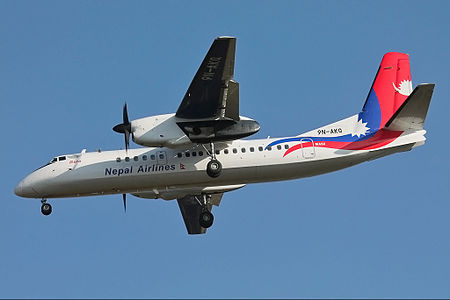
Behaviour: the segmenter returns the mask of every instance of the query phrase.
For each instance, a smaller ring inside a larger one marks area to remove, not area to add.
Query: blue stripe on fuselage
[[[374,90],[372,88],[367,100],[362,111],[358,115],[358,121],[362,120],[362,123],[367,123],[366,126],[370,129],[365,136],[359,137],[356,135],[349,134],[341,136],[335,137],[308,137],[304,136],[300,137],[287,138],[278,140],[271,143],[265,148],[270,147],[278,144],[299,141],[305,139],[310,139],[316,142],[324,141],[341,142],[351,142],[362,141],[367,139],[374,135],[379,129],[381,121],[381,110],[380,106],[379,101]]]
[[[315,142],[327,141],[332,142],[350,142],[363,141],[370,138],[371,137],[376,133],[376,131],[374,132],[370,132],[364,136],[362,137],[353,136],[350,134],[345,135],[337,137],[312,137],[306,136],[291,138],[287,138],[278,140],[271,143],[265,148],[270,147],[271,147],[279,144],[291,142],[299,141],[307,139],[310,139]]]

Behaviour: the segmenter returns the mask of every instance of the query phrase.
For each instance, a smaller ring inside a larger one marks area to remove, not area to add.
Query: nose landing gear
[[[48,203],[47,204],[46,199],[42,199],[41,201],[42,205],[41,206],[41,210],[42,214],[46,216],[51,214],[52,210],[52,206]]]

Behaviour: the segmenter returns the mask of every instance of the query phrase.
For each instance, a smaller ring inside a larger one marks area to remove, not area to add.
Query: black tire
[[[200,226],[204,228],[208,228],[212,226],[214,219],[214,217],[212,213],[208,211],[205,211],[201,213],[199,219]]]
[[[214,159],[209,162],[208,161],[206,172],[207,170],[207,173],[210,177],[215,178],[219,176],[221,172],[222,168],[222,167],[221,163],[217,160]]]
[[[43,203],[41,207],[41,211],[43,215],[47,215],[46,216],[51,214],[52,210],[52,206],[48,203]]]

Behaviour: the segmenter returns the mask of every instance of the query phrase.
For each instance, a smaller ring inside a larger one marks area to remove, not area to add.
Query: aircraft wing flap
[[[236,93],[236,83],[231,83],[233,97],[228,97],[229,83],[233,79],[234,70],[236,38],[230,37],[220,37],[215,39],[199,68],[190,85],[176,113],[176,117],[187,119],[217,119],[230,117],[239,119],[239,114],[235,115],[239,108],[239,99]],[[229,108],[230,112],[226,113]]]

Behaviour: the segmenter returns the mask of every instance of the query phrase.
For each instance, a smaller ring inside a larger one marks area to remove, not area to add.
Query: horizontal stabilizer
[[[424,122],[426,117],[433,92],[435,84],[419,84],[414,90],[411,94],[404,102],[394,114],[388,122],[386,123],[385,128],[390,130],[397,131],[405,131],[409,129],[418,130],[423,130]]]

